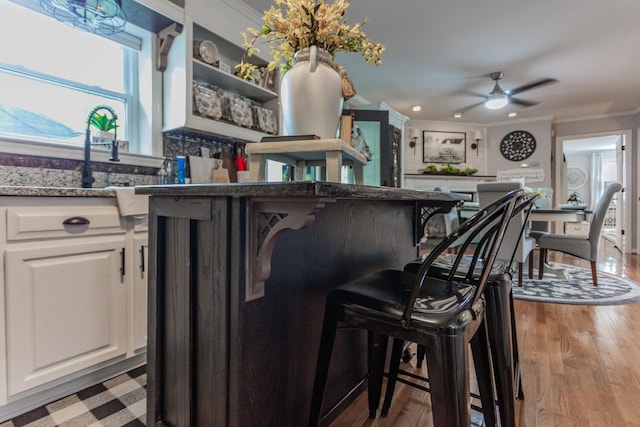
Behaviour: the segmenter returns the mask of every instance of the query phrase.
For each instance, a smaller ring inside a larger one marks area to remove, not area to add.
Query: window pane
[[[0,134],[33,140],[80,144],[84,141],[88,114],[97,105],[105,104],[113,108],[118,116],[118,126],[117,135],[119,139],[127,139],[125,123],[128,96],[134,96],[127,93],[126,74],[130,59],[125,48],[113,41],[66,26],[52,18],[12,3],[0,2],[0,15],[4,24],[0,27],[0,39],[12,41],[0,45]],[[90,136],[95,136],[96,130],[92,127]]]
[[[2,21],[0,28],[0,40],[5,40],[0,45],[0,62],[15,65],[20,65],[32,70],[120,93],[124,93],[124,62],[123,47],[110,40],[66,26],[52,18],[17,5],[0,1],[0,14]]]
[[[126,134],[124,123],[125,104],[123,100],[116,100],[39,80],[22,77],[0,71],[0,85],[3,89],[0,95],[0,133],[11,136],[23,136],[60,142],[82,144],[84,140],[88,115],[93,107],[102,104],[110,105],[119,116],[118,123],[118,139],[124,139]],[[95,135],[96,130],[91,128],[91,136]]]

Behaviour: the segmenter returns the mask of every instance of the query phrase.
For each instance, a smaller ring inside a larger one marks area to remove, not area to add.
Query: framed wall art
[[[423,163],[451,163],[456,164],[466,162],[466,134],[463,132],[424,131],[423,131]]]

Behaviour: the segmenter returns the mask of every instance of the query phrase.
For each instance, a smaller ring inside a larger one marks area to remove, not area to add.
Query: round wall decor
[[[567,184],[567,189],[578,189],[587,184],[588,176],[585,170],[579,167],[568,167],[566,172]]]
[[[525,160],[533,154],[536,148],[536,141],[534,137],[531,133],[524,131],[513,131],[506,135],[502,140],[500,144],[500,151],[504,158],[513,161],[518,161]]]

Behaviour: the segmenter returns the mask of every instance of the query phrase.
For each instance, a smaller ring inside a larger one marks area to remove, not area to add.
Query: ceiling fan
[[[495,83],[493,88],[489,95],[485,95],[474,93],[470,93],[473,95],[485,98],[485,100],[469,106],[461,110],[461,112],[465,112],[470,109],[483,104],[489,109],[500,109],[504,107],[508,104],[519,105],[525,107],[533,106],[538,104],[538,102],[519,99],[513,97],[513,96],[525,91],[541,86],[552,83],[557,82],[556,79],[547,78],[538,80],[511,90],[506,91],[501,88],[499,82],[503,78],[504,73],[500,71],[491,73],[489,76]]]

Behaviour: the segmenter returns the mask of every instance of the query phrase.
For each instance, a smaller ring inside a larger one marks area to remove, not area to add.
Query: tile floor
[[[146,402],[146,364],[126,373],[39,408],[0,424],[0,427],[132,427],[145,426]]]

